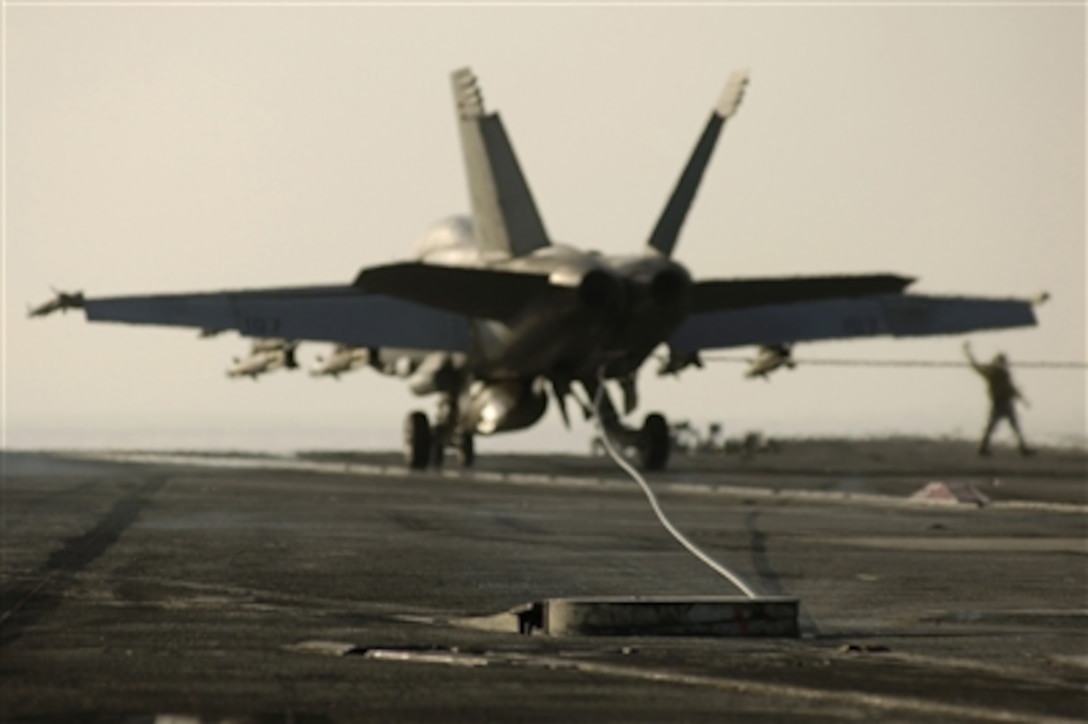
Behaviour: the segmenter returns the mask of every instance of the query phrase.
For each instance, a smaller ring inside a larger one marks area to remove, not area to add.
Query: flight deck
[[[533,602],[606,598],[729,597],[738,592],[676,544],[655,520],[639,490],[602,458],[480,455],[477,472],[404,472],[393,454],[316,453],[287,456],[237,454],[4,452],[4,536],[0,719],[26,721],[354,721],[363,720],[676,721],[1079,721],[1088,715],[1088,492],[1084,451],[1046,449],[1032,459],[999,449],[993,458],[977,458],[965,442],[901,441],[797,441],[767,455],[674,457],[671,470],[648,479],[674,523],[766,597],[800,600],[797,636],[603,635],[504,626],[503,617]],[[959,484],[981,495],[963,502],[915,495],[932,483]]]

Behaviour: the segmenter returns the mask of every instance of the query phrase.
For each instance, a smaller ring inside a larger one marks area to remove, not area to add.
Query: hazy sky
[[[449,89],[449,72],[469,64],[479,76],[488,107],[500,110],[551,236],[558,240],[617,254],[641,248],[730,71],[751,68],[751,82],[740,112],[727,126],[676,253],[698,278],[889,271],[919,277],[914,292],[1026,297],[1049,289],[1038,329],[971,336],[980,357],[1004,350],[1014,360],[1085,360],[1085,11],[1083,7],[463,7],[14,7],[5,8],[3,369],[4,443],[10,447],[55,446],[303,448],[398,445],[402,418],[410,408],[433,409],[434,399],[414,399],[399,382],[363,370],[336,382],[281,372],[257,382],[228,380],[223,371],[249,344],[233,334],[200,341],[192,331],[87,324],[80,312],[28,321],[24,304],[45,300],[52,285],[93,295],[348,282],[360,267],[404,258],[431,222],[468,207]],[[895,432],[976,437],[985,418],[984,386],[968,369],[799,368],[767,382],[743,380],[738,365],[718,364],[659,382],[649,364],[642,374],[643,412],[659,408],[671,418],[722,422],[731,435],[753,427],[770,434],[883,434]],[[1029,438],[1085,439],[1085,372],[1021,370],[1016,378],[1034,405],[1022,417]],[[797,357],[960,360],[961,337],[925,341],[828,342],[798,347]],[[552,410],[536,429],[480,443],[480,449],[585,449],[590,429],[581,423],[568,435]],[[299,351],[306,367],[327,347],[311,343]]]

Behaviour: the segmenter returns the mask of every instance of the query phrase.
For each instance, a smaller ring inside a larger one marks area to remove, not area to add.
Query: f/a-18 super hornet
[[[569,426],[568,398],[573,398],[587,415],[596,410],[609,435],[649,469],[663,469],[669,457],[669,430],[663,415],[651,412],[637,428],[622,421],[638,405],[635,374],[659,344],[670,348],[664,370],[675,372],[699,360],[699,350],[755,345],[776,346],[821,339],[952,334],[1035,324],[1030,300],[924,296],[904,293],[912,279],[889,274],[696,281],[672,253],[721,130],[741,101],[748,79],[743,71],[730,77],[661,215],[642,247],[618,257],[556,243],[548,234],[498,113],[486,111],[477,79],[467,68],[451,74],[472,215],[451,218],[431,229],[410,261],[362,269],[348,284],[86,299],[83,305],[88,320],[238,331],[242,336],[328,342],[366,350],[369,366],[407,381],[414,393],[438,397],[437,414],[410,413],[405,423],[405,459],[413,469],[441,463],[446,450],[459,450],[463,463],[472,463],[474,437],[530,427],[544,415],[550,397]],[[618,383],[623,395],[622,414],[605,389],[607,382]]]

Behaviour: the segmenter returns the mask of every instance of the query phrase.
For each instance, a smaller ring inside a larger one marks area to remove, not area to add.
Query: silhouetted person
[[[997,354],[989,364],[981,364],[975,359],[969,343],[964,343],[964,351],[973,369],[981,375],[986,381],[991,404],[988,419],[978,451],[980,455],[990,455],[989,445],[991,436],[998,423],[1003,419],[1007,420],[1017,437],[1021,454],[1026,456],[1033,454],[1026,442],[1019,426],[1014,403],[1019,400],[1026,405],[1030,404],[1012,381],[1007,358],[1004,354]]]

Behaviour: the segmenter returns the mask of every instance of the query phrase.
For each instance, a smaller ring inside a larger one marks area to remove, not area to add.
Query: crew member
[[[997,354],[989,364],[980,364],[973,355],[970,343],[964,343],[964,350],[970,365],[986,381],[990,400],[989,417],[978,450],[980,455],[986,456],[990,454],[990,438],[998,423],[1004,418],[1008,421],[1018,440],[1020,454],[1027,456],[1033,454],[1033,450],[1029,448],[1020,429],[1015,407],[1016,400],[1026,405],[1031,405],[1012,381],[1008,360],[1004,354]]]

